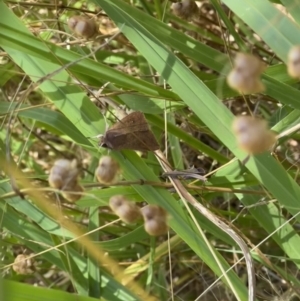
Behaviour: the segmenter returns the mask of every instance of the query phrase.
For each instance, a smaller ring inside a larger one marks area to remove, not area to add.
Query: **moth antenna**
[[[100,139],[105,136],[102,134],[98,134],[98,135],[90,137],[85,137],[88,139]]]

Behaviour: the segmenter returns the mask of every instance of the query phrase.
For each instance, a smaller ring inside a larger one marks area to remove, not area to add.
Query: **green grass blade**
[[[84,296],[80,296],[57,290],[49,290],[48,288],[38,287],[27,284],[22,283],[18,283],[13,281],[3,280],[3,286],[5,294],[5,298],[1,300],[14,301],[55,301],[59,300],[70,301],[91,301],[100,300],[104,301],[106,299],[100,298],[102,299],[97,299]]]
[[[299,29],[298,25],[296,24],[272,5],[269,1],[263,0],[243,0],[239,1],[231,0],[225,0],[224,3],[259,35],[272,49],[282,61],[287,62],[287,53],[293,45],[300,44]]]

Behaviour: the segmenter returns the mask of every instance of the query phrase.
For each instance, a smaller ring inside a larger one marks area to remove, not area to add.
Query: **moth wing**
[[[120,132],[119,130],[111,130],[106,133],[103,141],[105,146],[111,149],[118,150],[126,149],[130,149],[140,151],[153,151],[159,149],[159,145],[154,135],[150,130],[128,133],[125,134]]]
[[[159,149],[160,147],[160,146],[157,141],[154,135],[150,130],[147,136],[145,136],[146,146],[147,144],[147,150],[154,151]]]
[[[126,135],[126,141],[128,141],[128,145],[127,149],[131,149],[139,151],[154,151],[158,149],[159,149],[159,145],[155,137],[152,132],[149,130],[147,131],[142,131],[137,133],[131,133]]]
[[[159,145],[154,135],[151,131],[148,124],[146,119],[143,113],[139,112],[133,112],[125,117],[119,122],[115,124],[108,130],[103,138],[102,142],[103,142],[102,146],[115,150],[130,149],[141,151],[153,151],[159,149]]]
[[[148,130],[149,128],[148,124],[145,117],[143,113],[139,112],[133,112],[128,115],[112,126],[108,131],[113,130],[120,129],[125,130],[123,129],[137,130],[139,129],[144,130]]]

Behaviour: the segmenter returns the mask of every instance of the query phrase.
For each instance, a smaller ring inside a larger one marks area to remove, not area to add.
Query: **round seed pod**
[[[65,186],[67,186],[71,184],[69,183],[77,182],[78,173],[77,164],[76,160],[71,161],[66,159],[60,159],[56,161],[55,162],[52,168],[51,168],[48,180],[50,186],[54,188],[61,189]]]
[[[98,181],[99,182],[105,184],[111,184],[115,182],[120,169],[120,167],[117,161],[115,161],[112,157],[108,156],[103,156],[99,161],[99,165],[95,172],[95,175]]]
[[[236,137],[238,146],[249,154],[256,154],[264,152],[270,150],[273,145],[275,144],[276,140],[276,134],[268,129],[266,120],[259,119],[251,116],[239,116],[234,119],[232,126],[233,131]]]
[[[287,65],[288,69],[287,70],[289,75],[293,78],[300,78],[300,46],[295,46],[291,48],[288,54],[288,60]]]
[[[195,1],[191,0],[183,0],[182,2],[172,3],[171,7],[172,13],[180,18],[189,20],[200,11]]]
[[[112,197],[111,197],[109,201],[109,206],[113,212],[116,212],[118,209],[120,207],[125,203],[128,201],[123,195],[116,195]]]
[[[242,53],[238,53],[234,60],[234,66],[230,73],[228,74],[227,78],[227,82],[230,87],[235,90],[241,93],[247,94],[254,93],[259,93],[264,91],[265,87],[261,81],[260,78],[261,73],[265,70],[265,64],[253,55],[249,54]]]
[[[155,205],[147,205],[141,209],[141,212],[144,219],[144,226],[145,230],[149,235],[156,236],[162,235],[167,233],[168,231],[167,218],[167,213],[162,207]]]
[[[98,30],[96,22],[92,19],[89,19],[85,17],[81,16],[73,16],[69,18],[68,23],[69,28],[78,36],[80,36],[88,39],[92,37],[98,33]]]
[[[149,220],[145,221],[144,226],[145,231],[150,235],[153,236],[158,236],[166,234],[168,231],[168,226],[166,223],[159,219],[151,219],[153,220]]]
[[[50,172],[48,180],[50,187],[56,188],[59,189],[63,186],[63,178],[61,174],[51,173]]]
[[[247,74],[249,76],[257,77],[261,75],[264,70],[265,70],[266,66],[265,64],[252,54],[241,53],[237,53],[237,54],[234,60],[234,69],[235,69],[241,73]]]
[[[254,76],[250,76],[246,74],[242,73],[235,69],[234,69],[228,74],[227,79],[228,86],[240,93],[245,94],[260,93],[264,91],[265,87],[263,83],[261,82],[260,78]]]
[[[70,202],[74,202],[73,203],[77,201],[82,197],[82,192],[83,194],[84,190],[82,186],[76,182],[77,183],[72,183],[74,184],[66,187],[65,188],[62,193],[63,197]]]
[[[31,274],[35,271],[33,269],[34,267],[33,260],[27,258],[29,257],[23,254],[19,254],[15,259],[12,267],[14,271],[18,274],[21,274],[26,275]]]
[[[154,219],[160,219],[166,221],[167,217],[167,213],[162,207],[155,205],[147,205],[141,209],[141,212],[144,219],[146,221]]]
[[[116,195],[112,197],[111,197],[109,201],[109,205],[112,211],[124,222],[129,224],[134,222],[141,217],[141,214],[140,209],[135,203],[128,200],[123,196],[121,195]]]

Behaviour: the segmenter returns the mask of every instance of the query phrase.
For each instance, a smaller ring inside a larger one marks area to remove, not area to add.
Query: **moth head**
[[[104,135],[102,134],[98,135],[95,137],[99,139],[98,145],[101,147],[105,147]]]
[[[101,147],[109,149],[114,149],[113,144],[107,139],[106,135],[100,135],[96,136],[99,138],[99,143],[97,144]]]
[[[105,141],[104,136],[103,134],[100,134],[91,138],[95,138],[98,139],[98,145],[101,147],[107,147],[104,145],[105,143],[104,139]]]

